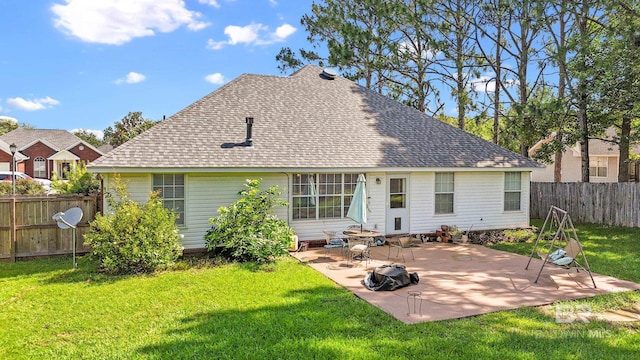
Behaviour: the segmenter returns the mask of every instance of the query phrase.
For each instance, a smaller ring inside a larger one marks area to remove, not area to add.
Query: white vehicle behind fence
[[[19,172],[15,172],[16,181],[20,179],[26,179],[35,181],[41,184],[47,193],[51,193],[51,181],[47,179],[33,178],[25,173]],[[8,171],[0,171],[0,181],[6,181],[11,182],[12,178],[12,173],[14,172]]]

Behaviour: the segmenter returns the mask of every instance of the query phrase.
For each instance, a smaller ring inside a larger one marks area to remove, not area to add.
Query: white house
[[[127,182],[133,199],[145,201],[150,191],[161,190],[166,206],[177,211],[185,248],[204,247],[204,236],[209,227],[209,218],[217,215],[217,208],[235,201],[247,178],[262,178],[264,187],[277,185],[283,189],[290,206],[278,210],[278,215],[287,220],[301,240],[323,239],[322,229],[341,230],[354,223],[346,215],[358,174],[366,174],[370,215],[365,227],[387,234],[432,232],[444,224],[477,230],[528,226],[529,222],[529,180],[531,171],[542,166],[535,162],[428,116],[348,80],[314,66],[307,66],[290,76],[242,75],[90,164],[88,169],[104,176],[107,187],[113,184],[114,175],[118,174]]]
[[[619,149],[617,144],[599,139],[589,139],[589,157],[590,167],[589,171],[590,175],[589,181],[594,183],[613,182],[618,182],[619,164]],[[578,142],[573,146],[568,146],[563,150],[561,169],[561,182],[580,182],[582,178],[581,175],[581,151],[580,144]],[[550,163],[544,170],[532,173],[531,181],[536,182],[554,182],[554,163]],[[629,165],[629,172],[631,181],[638,181],[638,177],[639,161],[631,161]],[[529,155],[533,156],[541,147],[545,143],[553,140],[555,134],[537,142],[529,151]],[[616,132],[614,128],[608,128],[605,133],[605,139],[612,139],[616,136]],[[640,154],[640,144],[632,144],[630,148],[630,154]]]

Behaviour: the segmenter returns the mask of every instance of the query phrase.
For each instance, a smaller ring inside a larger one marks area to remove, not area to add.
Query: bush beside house
[[[117,202],[111,194],[106,195],[110,207],[114,213],[107,215],[98,215],[91,225],[91,232],[85,235],[85,243],[91,247],[91,257],[97,261],[100,271],[112,274],[148,273],[173,264],[182,253],[183,248],[179,241],[178,227],[175,222],[176,216],[173,212],[163,207],[162,199],[154,192],[150,194],[146,204],[140,204],[128,198],[126,186],[119,181],[116,185],[116,191],[119,197]]]
[[[285,220],[279,219],[272,211],[277,206],[286,206],[287,202],[281,199],[282,193],[276,185],[266,190],[259,190],[261,180],[247,180],[245,189],[238,194],[242,197],[229,206],[223,206],[218,209],[219,216],[209,219],[212,226],[205,236],[206,247],[214,253],[234,261],[247,262],[245,261],[266,262],[287,254],[294,231],[287,224]]]

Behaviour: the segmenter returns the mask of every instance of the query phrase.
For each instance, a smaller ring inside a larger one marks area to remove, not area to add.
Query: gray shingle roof
[[[8,143],[15,143],[18,147],[20,149],[36,140],[43,140],[52,146],[58,147],[55,150],[65,149],[80,142],[82,140],[66,130],[48,129],[38,129],[18,128],[10,132],[0,136],[1,139]]]
[[[590,155],[595,156],[601,155],[608,156],[619,156],[620,154],[619,146],[616,144],[608,142],[598,139],[589,139],[589,151]],[[617,136],[617,132],[614,127],[610,127],[606,129],[605,133],[602,137],[606,139],[613,139]],[[630,152],[633,154],[640,154],[640,144],[630,144]]]
[[[330,80],[322,77],[320,67],[307,66],[290,76],[282,77],[245,74],[199,100],[137,137],[113,150],[94,162],[89,166],[101,169],[118,168],[305,168],[384,168],[405,167],[414,168],[453,167],[457,168],[500,167],[540,167],[537,163],[428,116],[422,113],[340,77]],[[224,145],[244,142],[246,133],[245,117],[254,117],[253,146],[249,147]]]

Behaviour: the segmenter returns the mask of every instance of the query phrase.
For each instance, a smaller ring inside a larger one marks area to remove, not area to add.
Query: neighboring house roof
[[[338,168],[481,168],[504,167],[539,168],[538,163],[430,117],[425,114],[341,77],[330,80],[322,74],[322,69],[309,65],[290,76],[242,75],[88,165],[96,171],[139,171],[143,168],[203,169],[256,168],[288,169],[299,168],[333,169]],[[237,146],[245,141],[246,132],[245,117],[254,117],[252,146]]]
[[[589,139],[589,154],[592,156],[619,156],[619,148],[617,144],[599,139]],[[556,134],[554,131],[548,137],[541,140],[531,147],[528,154],[532,157],[535,152],[539,150],[542,145],[549,142],[555,138]],[[616,130],[613,126],[606,129],[605,134],[600,138],[607,139],[613,139],[618,136]],[[572,147],[570,149],[575,157],[580,157],[580,144],[577,143]],[[630,148],[630,153],[635,154],[640,154],[640,144],[633,144]]]
[[[104,154],[94,147],[84,141],[73,134],[66,130],[52,129],[37,129],[19,128],[0,136],[0,139],[6,142],[12,142],[16,144],[19,150],[23,150],[38,142],[41,142],[57,151],[67,150],[81,143],[86,146],[87,146],[101,154]]]
[[[619,156],[619,147],[617,144],[605,141],[598,139],[589,139],[589,151],[591,155],[598,156],[598,155],[605,156]],[[601,138],[608,139],[613,139],[619,136],[618,135],[616,129],[612,127],[606,129],[604,136]],[[640,154],[640,144],[632,144],[630,147],[630,153],[635,154]],[[579,144],[577,144],[575,149],[579,152]]]
[[[10,144],[0,139],[0,151],[2,151],[9,155],[11,155]],[[16,152],[15,156],[15,160],[19,162],[28,159],[28,157],[24,155],[19,152]]]
[[[109,144],[105,144],[100,146],[97,148],[102,154],[105,154],[110,151],[114,149],[115,148],[111,145]]]

